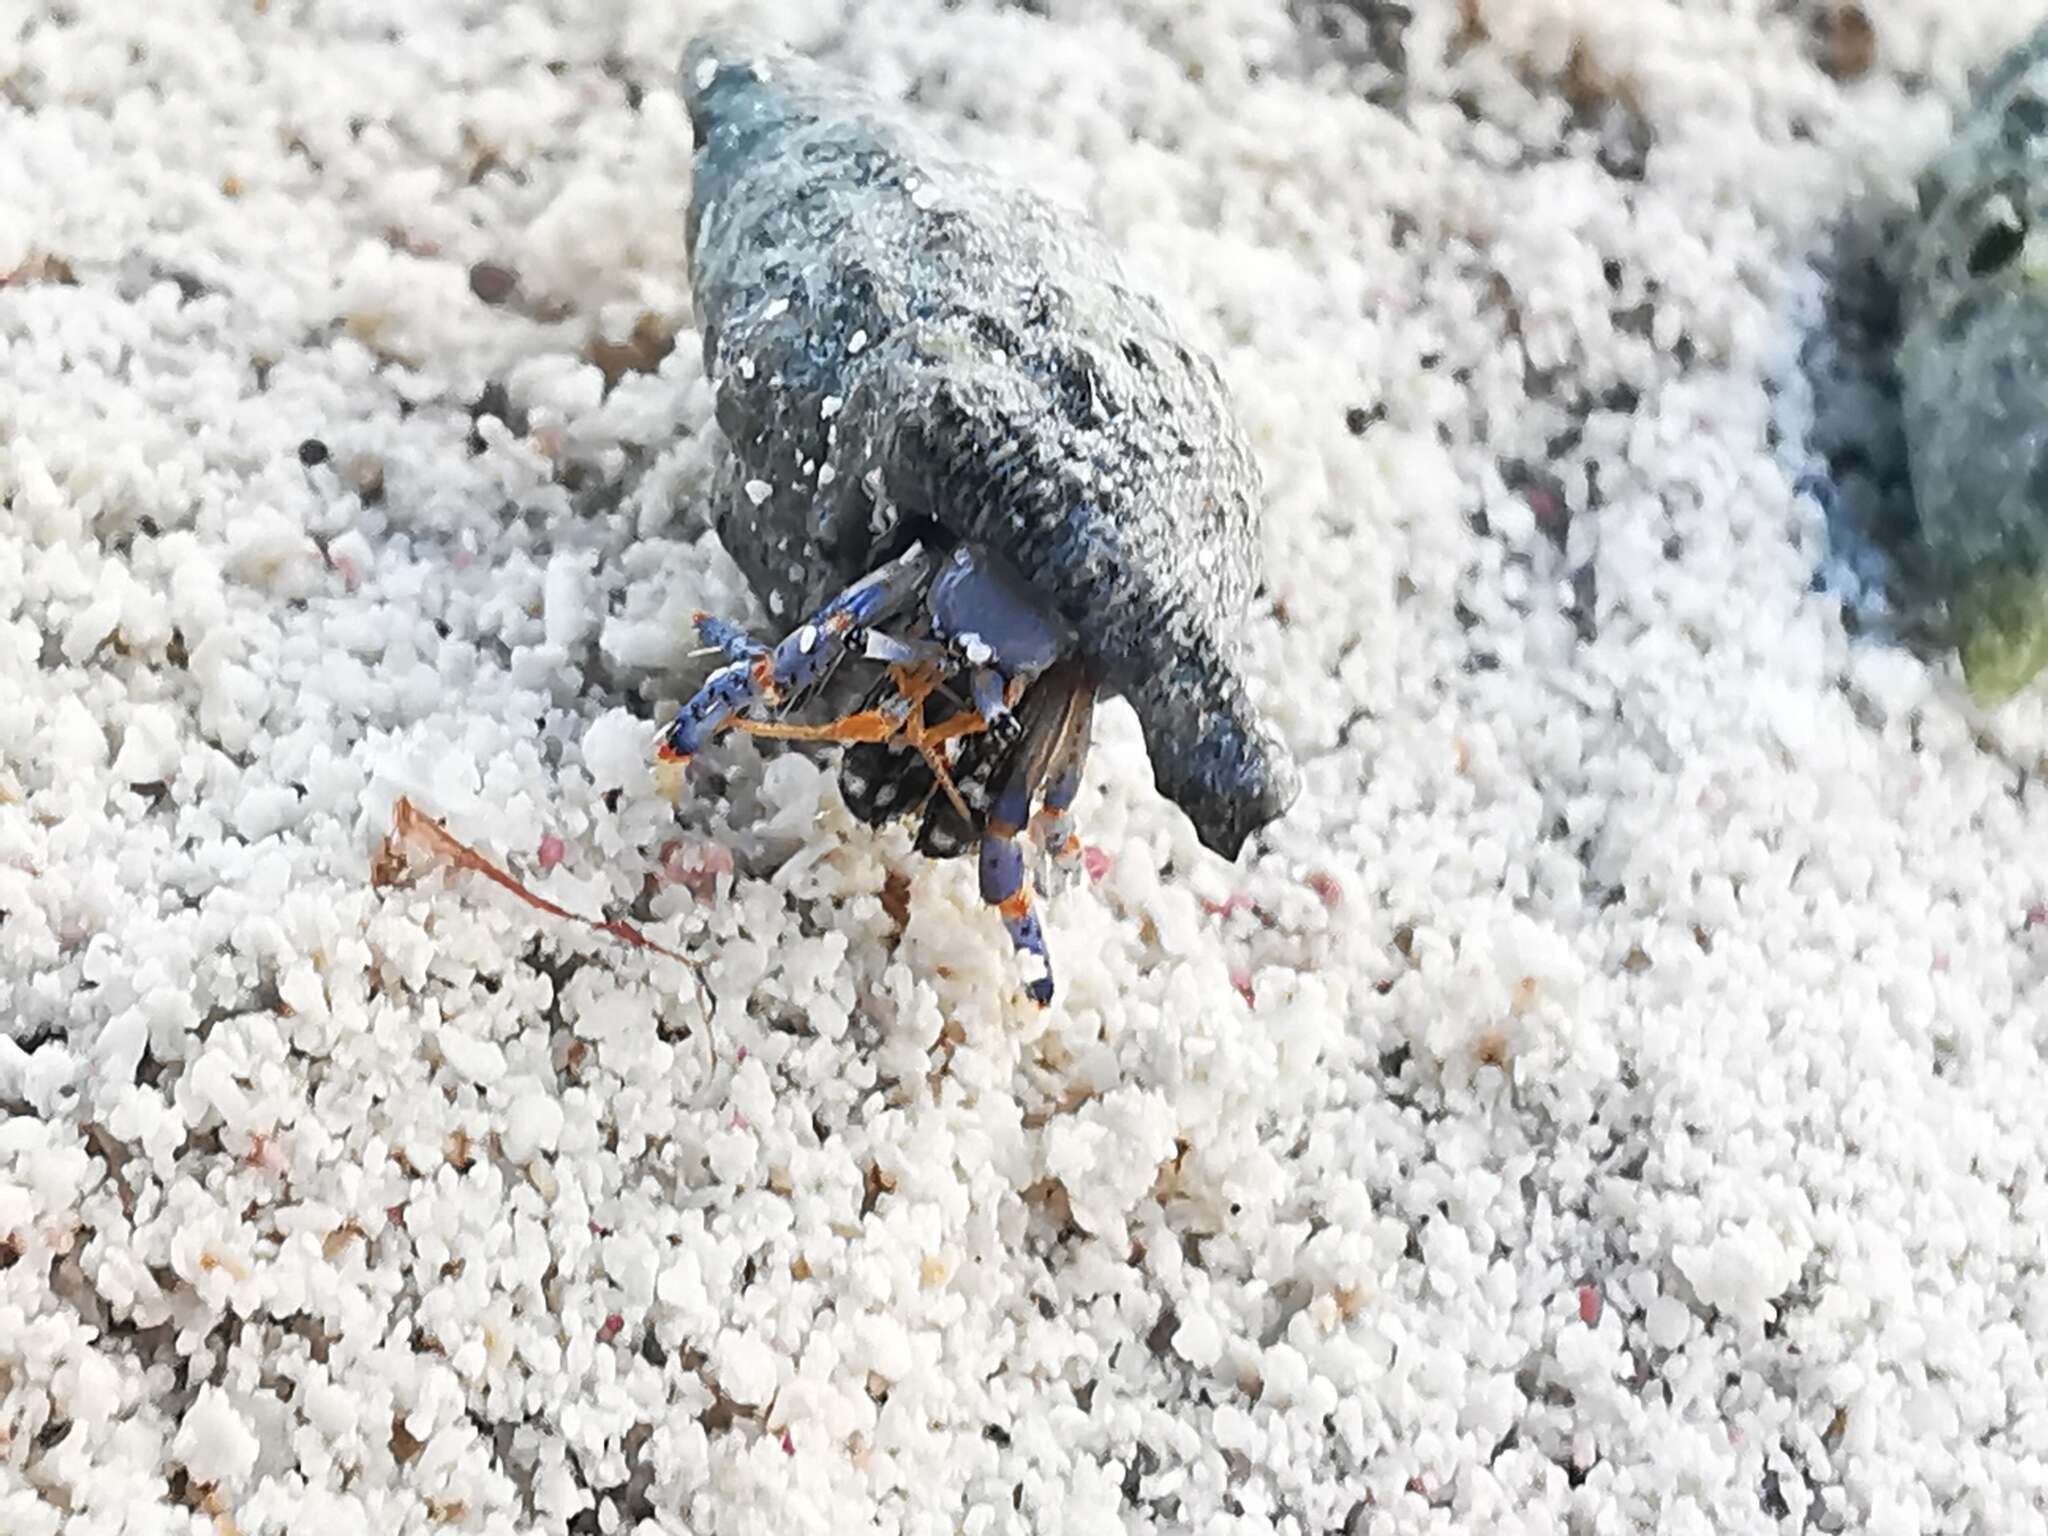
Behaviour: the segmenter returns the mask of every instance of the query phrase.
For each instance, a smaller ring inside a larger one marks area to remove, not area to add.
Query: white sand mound
[[[704,524],[713,442],[681,257],[689,136],[669,75],[708,6],[66,2],[0,16],[0,1532],[481,1532],[2011,1532],[2038,1528],[2048,1489],[2048,1129],[2048,821],[2044,695],[1975,716],[1952,668],[1844,629],[1808,445],[1876,419],[1799,368],[1836,217],[1899,207],[1965,78],[2036,18],[1990,0],[1867,0],[1874,40],[1818,1],[1724,8],[1646,0],[760,2],[750,14],[1094,212],[1219,350],[1268,473],[1271,602],[1251,625],[1263,693],[1307,764],[1308,792],[1241,870],[1220,866],[1155,796],[1131,716],[1110,710],[1081,808],[1095,873],[1047,906],[1063,1000],[1038,1016],[966,860],[935,868],[851,823],[821,761],[731,742],[678,810],[652,792],[650,726],[694,685],[693,608],[760,620]],[[572,912],[620,919],[704,962],[714,1022],[682,964],[537,912],[446,860],[375,861],[401,795]]]

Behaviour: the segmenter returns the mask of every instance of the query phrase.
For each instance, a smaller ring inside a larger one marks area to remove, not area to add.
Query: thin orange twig
[[[394,884],[404,863],[400,845],[411,843],[441,855],[460,868],[480,874],[538,911],[592,928],[637,947],[648,949],[686,965],[696,977],[700,990],[704,987],[700,962],[656,942],[625,921],[592,919],[572,912],[528,889],[525,885],[448,831],[444,825],[420,811],[407,797],[400,796],[394,807],[391,831],[372,864],[371,876],[373,887]]]

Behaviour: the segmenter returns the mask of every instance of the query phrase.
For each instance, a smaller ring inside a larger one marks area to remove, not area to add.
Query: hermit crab
[[[1158,789],[1186,812],[1203,844],[1227,858],[1293,802],[1299,778],[1285,747],[1253,709],[1239,665],[1240,629],[1258,578],[1259,475],[1214,363],[1191,350],[1157,302],[1130,286],[1105,242],[1049,203],[955,158],[937,140],[801,60],[710,37],[684,55],[681,84],[696,138],[688,238],[695,306],[719,427],[731,446],[712,509],[721,540],[786,636],[766,646],[717,616],[698,615],[698,634],[726,659],[656,738],[664,761],[688,760],[728,726],[764,736],[847,743],[839,778],[847,806],[868,825],[917,815],[919,849],[939,858],[977,849],[980,888],[1031,967],[1030,996],[1048,1004],[1054,984],[1019,839],[1029,830],[1054,860],[1076,848],[1070,824],[1098,696],[1128,698],[1144,731]],[[821,724],[789,718],[849,663],[873,672],[859,709]]]

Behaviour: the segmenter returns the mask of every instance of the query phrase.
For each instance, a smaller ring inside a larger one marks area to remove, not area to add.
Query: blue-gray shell
[[[1249,704],[1236,635],[1258,581],[1259,473],[1214,364],[1188,347],[1157,302],[1129,286],[1108,246],[1072,215],[959,161],[932,137],[880,110],[805,62],[707,38],[685,55],[681,83],[698,141],[688,231],[697,318],[734,467],[719,510],[721,539],[771,611],[791,621],[870,568],[898,530],[925,523],[999,551],[1076,632],[1083,657],[1104,688],[1129,697],[1145,731],[1159,789],[1188,813],[1203,841],[1227,856],[1292,802],[1299,781],[1285,748]]]

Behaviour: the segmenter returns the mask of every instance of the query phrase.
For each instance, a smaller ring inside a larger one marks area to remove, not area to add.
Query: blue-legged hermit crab
[[[1299,776],[1283,744],[1252,708],[1239,665],[1239,630],[1258,579],[1259,474],[1213,362],[1191,351],[1156,302],[1131,288],[1106,244],[1049,203],[955,159],[938,142],[800,60],[706,38],[685,54],[681,83],[696,141],[688,235],[695,305],[720,428],[731,446],[712,511],[721,540],[771,614],[795,626],[771,647],[714,616],[698,616],[699,635],[727,659],[657,737],[660,758],[685,762],[728,726],[771,737],[848,743],[839,778],[847,805],[868,825],[915,814],[920,850],[940,858],[978,847],[980,888],[1035,971],[1027,990],[1043,1006],[1054,988],[1019,838],[1030,829],[1055,859],[1077,847],[1069,825],[1098,696],[1122,694],[1136,709],[1160,791],[1186,811],[1204,844],[1228,859],[1293,802]],[[786,715],[850,660],[871,664],[875,676],[859,709],[827,723],[797,723]]]

